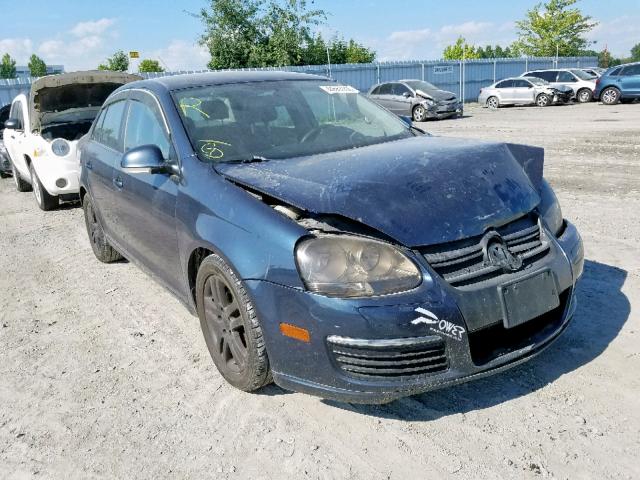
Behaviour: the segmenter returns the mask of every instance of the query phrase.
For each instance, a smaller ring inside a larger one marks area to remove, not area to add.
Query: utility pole
[[[329,77],[330,78],[332,78],[332,71],[331,67],[330,52],[328,43],[326,48],[327,56]]]

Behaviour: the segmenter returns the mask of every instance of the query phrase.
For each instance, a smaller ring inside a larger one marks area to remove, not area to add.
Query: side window
[[[101,115],[105,118],[96,127],[94,131],[94,136],[95,140],[104,145],[119,151],[121,150],[121,136],[120,134],[123,115],[126,103],[123,99],[108,105]]]
[[[572,73],[565,71],[560,71],[559,73],[558,71],[557,81],[560,82],[567,82],[569,83],[576,82],[576,78],[575,77]]]
[[[379,95],[391,95],[392,93],[392,84],[387,83],[380,86],[378,92]]]
[[[92,140],[100,141],[99,136],[101,133],[101,129],[103,121],[104,121],[105,113],[107,109],[106,108],[101,110],[98,116],[95,121],[95,125],[92,132],[91,137]]]
[[[163,123],[161,115],[156,109],[140,101],[132,100],[130,106],[126,126],[124,145],[126,151],[139,146],[146,145],[155,145],[159,147],[162,152],[165,159],[169,159],[171,149],[170,142]]]
[[[502,89],[507,88],[511,88],[513,85],[513,80],[504,80],[496,85],[496,88]]]
[[[622,76],[629,76],[640,75],[640,64],[636,65],[634,65],[628,66],[623,69],[621,73]]]
[[[619,76],[622,70],[622,67],[618,67],[620,68],[617,68],[609,74],[611,75],[609,76]]]
[[[395,83],[393,87],[393,94],[398,96],[402,96],[406,93],[412,94],[408,87],[402,84],[398,83]]]
[[[512,85],[516,88],[529,88],[531,85],[528,81],[524,80],[514,80],[514,85]]]
[[[379,87],[374,88],[371,93],[371,95],[376,95],[380,94],[381,86],[377,86]]]

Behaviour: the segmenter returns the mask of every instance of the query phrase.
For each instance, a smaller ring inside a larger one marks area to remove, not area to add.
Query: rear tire
[[[547,94],[543,93],[540,93],[536,98],[536,105],[539,107],[546,107],[548,106],[552,103],[552,99]]]
[[[199,268],[196,281],[196,297],[197,311],[206,343],[215,366],[228,383],[241,390],[252,392],[272,382],[270,367],[261,326],[254,307],[241,281],[228,264],[218,255],[212,254],[205,258]]]
[[[11,164],[12,168],[12,172],[17,191],[20,192],[27,192],[31,190],[31,185],[26,181],[22,179],[16,167],[12,162]]]
[[[614,87],[606,87],[602,92],[600,96],[602,103],[606,105],[615,105],[620,102],[621,95],[620,91]]]
[[[487,99],[486,104],[487,108],[491,109],[492,110],[496,110],[499,108],[500,104],[499,100],[497,97],[493,96]]]
[[[592,101],[593,97],[593,92],[587,88],[582,88],[584,89],[579,90],[576,95],[576,98],[579,103],[588,103]]]
[[[83,201],[83,207],[86,227],[92,249],[97,259],[103,263],[110,263],[123,259],[122,255],[112,247],[106,238],[100,222],[96,214],[89,194],[85,194]]]
[[[59,200],[57,196],[50,195],[41,183],[34,168],[33,164],[30,165],[31,183],[36,201],[40,209],[44,211],[49,211],[57,208],[59,204]]]

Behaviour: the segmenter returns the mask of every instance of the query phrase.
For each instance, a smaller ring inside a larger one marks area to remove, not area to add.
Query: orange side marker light
[[[303,328],[293,325],[285,323],[280,323],[280,329],[281,333],[285,336],[290,337],[303,342],[308,343],[310,342],[310,335],[309,331]]]

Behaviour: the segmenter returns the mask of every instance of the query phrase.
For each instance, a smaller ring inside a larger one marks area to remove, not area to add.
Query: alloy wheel
[[[579,102],[584,103],[588,102],[590,100],[591,96],[591,94],[586,90],[581,91],[579,97]]]
[[[492,97],[487,100],[487,104],[488,108],[493,109],[498,109],[499,105],[499,102],[497,98],[496,97]]]
[[[424,107],[420,105],[418,105],[418,106],[414,108],[414,114],[413,112],[414,117],[414,121],[419,122],[421,122],[425,120],[426,115],[426,111]]]
[[[246,369],[249,355],[244,321],[240,309],[240,305],[236,296],[224,277],[220,274],[212,274],[204,283],[204,313],[206,326],[214,347],[211,352],[215,359],[219,369],[224,369],[227,374],[236,375],[240,374]]]
[[[102,230],[92,206],[90,204],[87,208],[87,224],[89,228],[89,236],[92,244],[100,248],[103,243],[102,239],[103,237]]]
[[[603,103],[611,105],[617,103],[618,99],[618,94],[616,90],[614,89],[608,89],[603,93],[602,98]]]
[[[39,181],[35,172],[32,166],[31,171],[31,177],[32,185],[35,197],[38,204],[38,205],[42,205],[42,198]]]
[[[550,100],[548,96],[544,94],[540,95],[539,95],[536,102],[539,107],[545,107],[549,104],[549,100]]]
[[[20,179],[18,172],[15,166],[12,162],[12,172],[14,181],[16,188],[19,188],[20,187],[19,183]]]

